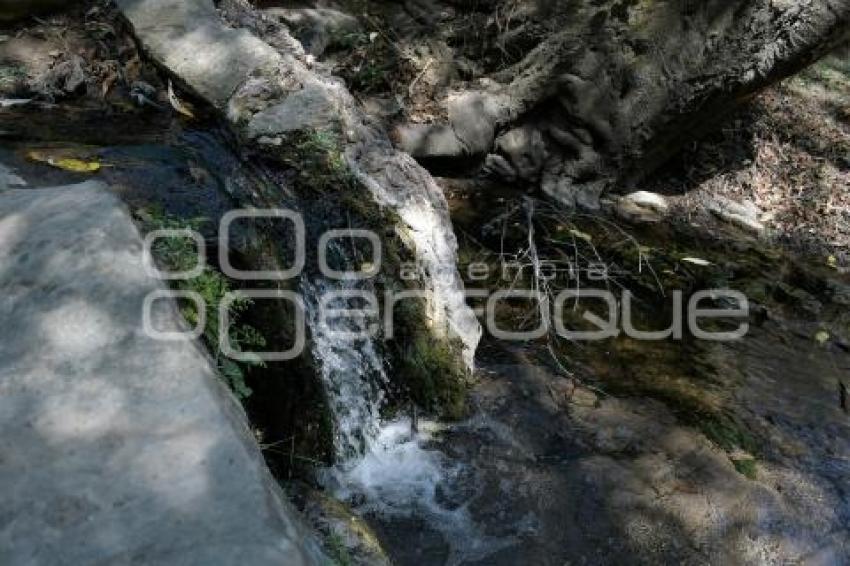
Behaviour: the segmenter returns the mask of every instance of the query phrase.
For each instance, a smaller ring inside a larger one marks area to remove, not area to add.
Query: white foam
[[[380,411],[384,398],[383,390],[388,381],[379,349],[371,339],[354,342],[340,338],[343,322],[320,320],[317,304],[323,292],[357,289],[356,283],[324,280],[301,281],[306,295],[307,319],[311,332],[313,357],[320,367],[328,405],[334,421],[334,448],[339,465],[325,471],[325,483],[338,499],[351,502],[353,509],[362,515],[373,514],[389,520],[400,517],[421,519],[442,536],[450,549],[449,566],[478,561],[516,542],[513,538],[488,537],[475,523],[465,502],[449,501],[445,495],[459,492],[464,480],[464,468],[434,448],[434,437],[441,429],[435,422],[420,422],[418,433],[413,433],[410,418],[381,423]]]
[[[419,433],[413,433],[410,419],[401,419],[382,425],[377,436],[371,440],[363,457],[329,470],[330,484],[336,498],[351,502],[358,513],[379,515],[384,519],[416,517],[424,520],[431,528],[440,533],[450,548],[449,566],[477,561],[518,542],[512,538],[487,536],[475,523],[465,502],[459,505],[441,500],[438,494],[455,492],[463,480],[464,466],[449,460],[442,452],[429,446],[442,427],[433,422],[419,422]]]
[[[321,280],[304,283],[303,287],[307,295],[307,322],[310,326],[313,357],[319,366],[329,408],[333,418],[335,455],[343,461],[362,455],[366,451],[369,440],[378,434],[380,410],[384,397],[383,388],[388,382],[381,357],[373,340],[352,341],[341,337],[339,330],[352,330],[342,327],[344,320],[323,320],[318,311],[317,302],[324,293],[356,289],[351,282]]]

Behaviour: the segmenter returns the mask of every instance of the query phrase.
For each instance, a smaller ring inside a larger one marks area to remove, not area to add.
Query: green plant
[[[336,532],[331,532],[327,538],[327,542],[326,546],[333,566],[352,566],[354,562],[349,553],[341,537]]]
[[[731,450],[739,448],[751,453],[759,453],[759,444],[753,435],[748,432],[745,428],[729,415],[721,412],[712,412],[710,413],[698,413],[693,416],[693,424],[710,440],[718,446],[726,450]]]
[[[200,275],[191,279],[171,281],[175,289],[197,293],[204,300],[206,321],[202,337],[214,360],[220,376],[239,399],[247,399],[252,393],[246,382],[246,371],[251,367],[264,367],[263,362],[258,359],[237,362],[223,355],[219,341],[219,306],[226,294],[232,291],[232,284],[222,273],[205,265]],[[173,272],[191,270],[197,263],[196,243],[187,238],[157,238],[153,244],[151,252],[160,269]],[[266,346],[266,341],[259,331],[247,324],[238,321],[252,303],[250,299],[240,297],[231,303],[229,309],[230,324],[229,333],[230,343],[233,349],[239,352],[258,349]],[[197,231],[207,222],[204,218],[182,219],[164,214],[160,211],[150,211],[143,220],[143,227],[148,231],[163,229],[189,229]],[[193,302],[182,306],[181,313],[193,327],[198,323],[200,314]]]
[[[334,50],[350,51],[367,46],[370,43],[368,34],[361,32],[355,32],[344,30],[336,30],[330,35],[328,49]]]
[[[347,164],[343,155],[340,141],[337,133],[329,130],[312,130],[298,133],[289,145],[289,151],[283,158],[290,166],[298,172],[297,183],[299,188],[320,191],[336,191],[349,189],[355,186],[356,181]]]
[[[733,465],[738,472],[749,479],[754,480],[757,478],[757,463],[755,459],[738,459],[736,460],[732,460]]]
[[[391,86],[389,82],[388,75],[389,70],[385,67],[371,61],[366,61],[353,73],[350,79],[352,88],[366,93],[377,92],[388,90]]]

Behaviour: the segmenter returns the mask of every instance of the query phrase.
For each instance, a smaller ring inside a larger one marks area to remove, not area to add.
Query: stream
[[[850,557],[850,416],[840,407],[838,388],[850,375],[850,280],[814,258],[795,258],[757,243],[661,231],[638,231],[637,238],[667,263],[687,255],[707,259],[712,279],[745,292],[752,299],[751,330],[743,340],[729,343],[672,340],[647,343],[621,337],[593,344],[559,344],[556,359],[546,341],[504,342],[489,336],[481,347],[467,415],[456,423],[398,414],[385,420],[381,415],[388,372],[379,342],[366,341],[353,346],[329,335],[311,309],[317,295],[334,287],[325,280],[304,280],[312,341],[310,354],[317,365],[333,422],[336,465],[317,470],[317,483],[367,521],[395,565],[457,565],[569,564],[772,560],[788,555],[839,565]],[[21,108],[0,110],[0,162],[33,187],[68,184],[95,177],[109,184],[131,209],[154,207],[181,218],[218,218],[233,206],[231,179],[243,164],[230,149],[228,135],[212,124],[188,125],[156,113],[104,116],[89,108]],[[458,231],[468,236],[461,255],[498,254],[500,242],[481,228],[508,206],[494,197],[482,207],[480,194],[451,202]],[[95,175],[68,172],[30,158],[33,150],[96,160],[104,165]],[[668,297],[643,293],[642,323],[663,324]]]

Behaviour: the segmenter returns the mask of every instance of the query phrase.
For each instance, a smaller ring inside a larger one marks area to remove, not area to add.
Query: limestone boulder
[[[187,332],[175,300],[166,296],[164,284],[147,273],[144,243],[124,206],[99,183],[91,182],[80,185],[45,189],[15,189],[0,193],[0,442],[0,562],[5,565],[150,564],[221,565],[243,564],[304,566],[325,563],[311,535],[282,494],[264,462],[241,407],[218,377],[209,356],[195,340],[163,340],[151,332]]]

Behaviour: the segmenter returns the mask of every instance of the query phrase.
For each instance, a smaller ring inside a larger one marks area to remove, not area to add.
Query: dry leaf
[[[40,151],[31,151],[27,153],[27,158],[33,161],[41,162],[68,171],[78,173],[93,173],[99,171],[102,167],[101,163],[94,161],[90,161],[69,157],[52,156]]]
[[[172,83],[169,79],[168,88],[168,98],[170,103],[174,110],[188,118],[193,119],[195,118],[194,114],[190,111],[184,103],[179,100],[174,92]]]
[[[99,171],[101,168],[101,164],[97,162],[88,161],[72,158],[63,158],[61,159],[48,161],[49,164],[67,171],[82,173],[93,173]]]

